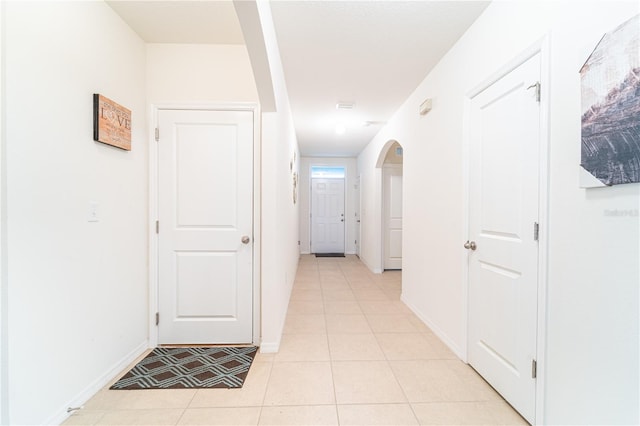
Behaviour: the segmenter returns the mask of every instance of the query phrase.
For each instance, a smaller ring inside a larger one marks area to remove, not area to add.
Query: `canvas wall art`
[[[581,82],[581,105],[582,109],[581,130],[581,165],[584,170],[580,185],[584,187],[605,186],[640,182],[640,15],[638,15],[604,35],[580,70]]]

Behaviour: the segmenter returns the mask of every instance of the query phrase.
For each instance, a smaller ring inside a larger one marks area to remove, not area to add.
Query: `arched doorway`
[[[403,192],[403,148],[397,141],[391,140],[383,147],[378,160],[377,167],[381,168],[381,222],[382,228],[381,249],[381,262],[383,270],[402,270],[402,264]]]

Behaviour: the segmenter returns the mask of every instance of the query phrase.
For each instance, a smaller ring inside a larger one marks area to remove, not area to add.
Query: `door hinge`
[[[157,220],[156,223],[156,234],[159,234],[159,220]]]
[[[539,239],[539,224],[538,222],[534,222],[533,235],[534,241],[538,241]]]
[[[537,377],[537,362],[534,358],[534,360],[532,360],[532,366],[531,375],[533,379],[536,379]]]
[[[158,326],[159,324],[159,312],[156,312],[155,317],[155,325]]]
[[[159,141],[159,129],[157,126],[155,129],[155,140],[158,141]]]
[[[539,102],[540,102],[541,96],[541,86],[540,82],[537,82],[527,87],[527,90],[533,88],[535,88],[535,93],[536,101]]]

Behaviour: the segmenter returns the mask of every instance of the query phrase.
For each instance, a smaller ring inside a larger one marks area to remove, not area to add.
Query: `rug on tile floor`
[[[156,348],[114,384],[110,389],[166,389],[189,388],[241,388],[257,351],[258,347],[249,347],[162,347]]]
[[[345,257],[345,254],[343,253],[315,253],[315,256],[318,257]]]

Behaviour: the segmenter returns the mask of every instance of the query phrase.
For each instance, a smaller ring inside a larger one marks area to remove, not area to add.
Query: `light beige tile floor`
[[[509,425],[526,423],[493,389],[469,367],[463,363],[400,301],[401,273],[396,271],[373,275],[354,255],[343,258],[318,258],[302,255],[292,293],[279,354],[258,354],[242,389],[118,391],[103,389],[64,423],[68,425],[392,425]]]

